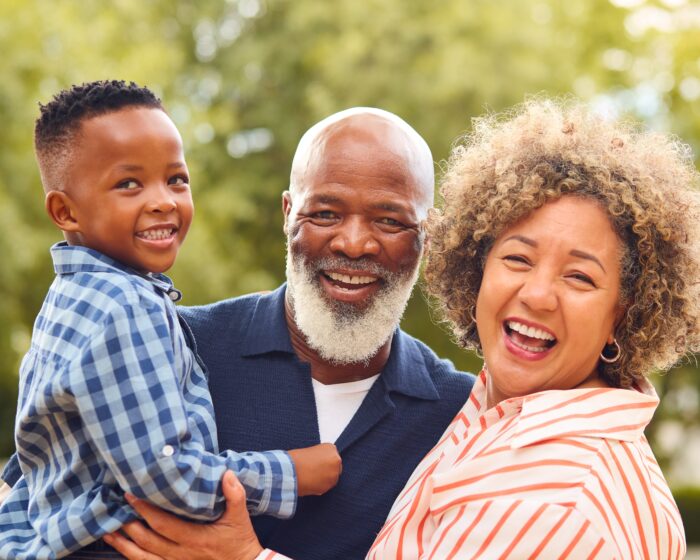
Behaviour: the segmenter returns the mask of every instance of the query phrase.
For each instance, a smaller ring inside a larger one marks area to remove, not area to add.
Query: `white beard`
[[[318,276],[320,270],[338,268],[345,270],[357,268],[358,262],[351,259],[336,257],[324,258],[310,264],[305,264],[302,256],[292,256],[288,246],[286,263],[287,289],[296,324],[305,337],[307,342],[323,359],[336,364],[367,363],[390,338],[398,326],[419,274],[419,258],[411,270],[394,274],[375,263],[363,264],[361,270],[375,274],[384,281],[384,286],[373,296],[368,306],[360,309],[349,303],[328,300],[320,284]]]

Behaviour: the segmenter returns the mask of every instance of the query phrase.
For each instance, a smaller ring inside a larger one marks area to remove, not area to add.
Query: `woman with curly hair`
[[[470,398],[434,450],[419,465],[396,502],[368,558],[682,558],[685,553],[684,531],[676,505],[643,433],[659,401],[645,375],[657,369],[667,369],[687,353],[698,349],[699,226],[698,177],[686,146],[662,135],[643,132],[596,116],[582,106],[532,100],[509,114],[478,119],[474,133],[453,151],[442,184],[443,208],[430,216],[427,227],[431,241],[425,274],[428,291],[436,298],[460,345],[483,354],[484,368]]]
[[[369,559],[541,558],[682,558],[685,553],[684,531],[677,507],[643,433],[659,401],[646,375],[654,370],[667,369],[687,353],[698,350],[700,205],[697,174],[686,146],[662,135],[644,132],[596,116],[580,105],[534,100],[505,115],[478,119],[473,133],[452,152],[442,184],[443,208],[430,216],[427,226],[430,242],[425,273],[428,291],[436,298],[461,345],[483,354],[484,368],[467,402],[435,447],[413,472],[368,555]],[[242,489],[228,491],[237,551],[228,551],[228,558],[284,558],[260,546],[245,513]]]

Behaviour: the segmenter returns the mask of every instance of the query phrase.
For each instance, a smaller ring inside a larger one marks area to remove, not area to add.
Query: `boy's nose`
[[[165,213],[173,211],[177,206],[174,198],[171,192],[166,188],[159,188],[153,191],[153,195],[150,200],[147,206],[148,211]]]

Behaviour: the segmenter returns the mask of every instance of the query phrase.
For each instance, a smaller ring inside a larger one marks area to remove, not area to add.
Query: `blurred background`
[[[0,4],[0,352],[0,462],[13,452],[12,429],[16,405],[18,364],[28,347],[33,322],[53,276],[48,247],[62,237],[44,215],[42,190],[32,151],[33,123],[38,114],[38,102],[46,103],[59,89],[89,80],[120,78],[149,86],[161,96],[184,138],[196,207],[195,222],[171,276],[185,293],[184,304],[199,304],[249,292],[276,288],[285,274],[280,194],[287,186],[291,158],[300,135],[312,124],[336,110],[358,105],[376,106],[397,113],[415,127],[432,148],[438,170],[456,137],[471,129],[471,117],[506,108],[533,94],[572,94],[590,102],[603,113],[643,121],[648,127],[677,134],[700,154],[700,3],[683,0],[368,0],[127,0],[101,1],[3,0]],[[696,359],[691,357],[672,372],[652,377],[663,401],[647,433],[683,513],[688,540],[700,541],[700,373]],[[477,371],[479,359],[457,348],[417,290],[402,326],[467,371]]]

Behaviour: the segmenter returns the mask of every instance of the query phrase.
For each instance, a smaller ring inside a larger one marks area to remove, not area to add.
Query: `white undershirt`
[[[312,381],[318,417],[320,438],[321,442],[334,443],[343,431],[359,408],[362,402],[379,375],[380,374],[358,381],[345,383],[326,385],[314,379]]]

